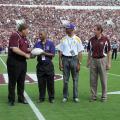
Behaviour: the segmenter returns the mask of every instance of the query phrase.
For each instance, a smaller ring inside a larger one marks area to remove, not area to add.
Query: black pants
[[[54,99],[54,67],[51,61],[50,63],[46,63],[40,64],[38,62],[37,69],[37,75],[38,81],[39,95],[39,99],[43,99],[44,100],[45,99],[46,89],[47,88],[49,99],[49,100]]]
[[[116,58],[115,59],[118,57],[117,56],[117,49],[113,49],[112,54],[112,59]]]
[[[17,84],[17,88],[18,100],[22,100],[20,101],[24,100],[24,87],[25,77],[27,69],[27,65],[26,61],[19,61],[12,58],[13,59],[9,58],[8,57],[7,64],[8,78],[9,78],[8,87],[8,99],[9,101],[13,101],[14,103],[15,99],[15,92],[16,82]]]

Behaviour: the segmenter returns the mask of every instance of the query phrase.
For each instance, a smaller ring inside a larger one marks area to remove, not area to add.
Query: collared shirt
[[[119,46],[117,42],[112,44],[112,49],[117,49]]]
[[[20,60],[24,60],[27,59],[23,56],[17,54],[13,52],[11,48],[16,47],[20,49],[22,51],[26,53],[28,53],[29,43],[26,37],[21,36],[18,32],[13,33],[10,37],[9,42],[8,56],[13,57],[16,59]]]
[[[88,45],[87,49],[90,53],[93,58],[101,58],[107,56],[107,54],[111,49],[110,42],[107,37],[106,37],[102,35],[100,39],[99,39],[95,36],[90,39]]]
[[[59,46],[58,50],[60,50],[64,56],[74,56],[78,55],[78,53],[83,51],[84,49],[84,48],[80,39],[80,38],[75,35],[73,37],[65,36],[62,40]],[[71,54],[71,51],[74,51],[74,55]]]
[[[40,48],[45,51],[45,52],[50,53],[54,55],[55,55],[55,47],[52,41],[48,40],[44,43],[46,44],[44,44],[40,41],[37,41],[35,44],[34,48]],[[52,57],[40,55],[37,57],[37,61],[40,63],[44,63],[42,62],[46,63],[44,62],[50,62],[52,58]],[[43,57],[45,57],[44,59],[43,61]]]

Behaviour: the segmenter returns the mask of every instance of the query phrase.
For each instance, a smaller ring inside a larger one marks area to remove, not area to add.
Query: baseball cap
[[[75,29],[76,25],[75,27],[75,24],[71,23],[68,24],[64,27],[67,29]]]

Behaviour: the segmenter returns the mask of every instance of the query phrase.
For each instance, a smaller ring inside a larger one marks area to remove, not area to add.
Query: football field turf
[[[69,99],[67,103],[62,103],[62,92],[63,84],[62,80],[56,81],[55,82],[55,103],[53,104],[49,103],[46,95],[46,101],[43,103],[39,103],[38,100],[38,88],[37,83],[27,84],[26,85],[26,89],[25,89],[32,101],[36,106],[42,114],[46,120],[114,120],[120,120],[120,92],[113,94],[109,94],[108,97],[108,101],[104,103],[101,103],[100,101],[101,89],[100,82],[99,80],[98,93],[98,100],[95,102],[89,102],[89,70],[85,67],[86,65],[86,55],[84,55],[81,67],[81,69],[79,77],[79,94],[80,102],[78,103],[74,103],[72,99],[72,95],[73,91],[72,86],[72,81],[70,78],[69,85]],[[33,111],[30,107],[29,105],[25,105],[17,103],[17,96],[16,98],[16,102],[14,107],[12,107],[8,106],[7,99],[7,84],[3,85],[4,84],[0,85],[0,120],[37,120],[37,118]],[[119,56],[117,60],[113,60],[112,62],[112,66],[111,70],[108,71],[108,93],[113,92],[120,91],[120,53]],[[28,60],[28,73],[34,73],[35,75],[36,67],[36,59],[31,59],[33,60]],[[55,69],[55,73],[58,74],[63,74],[59,71],[58,62],[58,57],[57,54],[53,61],[54,63]],[[4,74],[6,73],[6,69],[2,62],[0,60],[0,74]],[[6,58],[7,57],[3,56],[1,57],[6,63]]]

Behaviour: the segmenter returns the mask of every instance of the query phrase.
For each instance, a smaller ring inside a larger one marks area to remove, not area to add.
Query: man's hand
[[[30,54],[25,54],[25,58],[28,59],[30,58]]]
[[[32,59],[36,57],[35,55],[30,54],[30,58]]]
[[[90,66],[91,58],[90,51],[88,51],[87,63],[86,67],[89,68]]]
[[[110,70],[111,66],[111,64],[109,62],[106,67],[106,70]]]
[[[46,52],[42,52],[41,55],[47,55],[47,53]]]
[[[87,63],[86,67],[89,68],[90,66],[90,61],[91,60],[87,61]]]
[[[63,71],[63,65],[61,61],[59,64],[59,67],[60,71]]]
[[[54,57],[54,54],[46,52],[42,52],[41,55],[52,57]]]
[[[31,52],[33,49],[34,48],[28,48],[28,52]]]
[[[109,51],[107,55],[107,61],[106,70],[109,70],[111,67],[111,51]]]
[[[81,71],[80,70],[80,63],[78,63],[77,66],[77,72]]]

